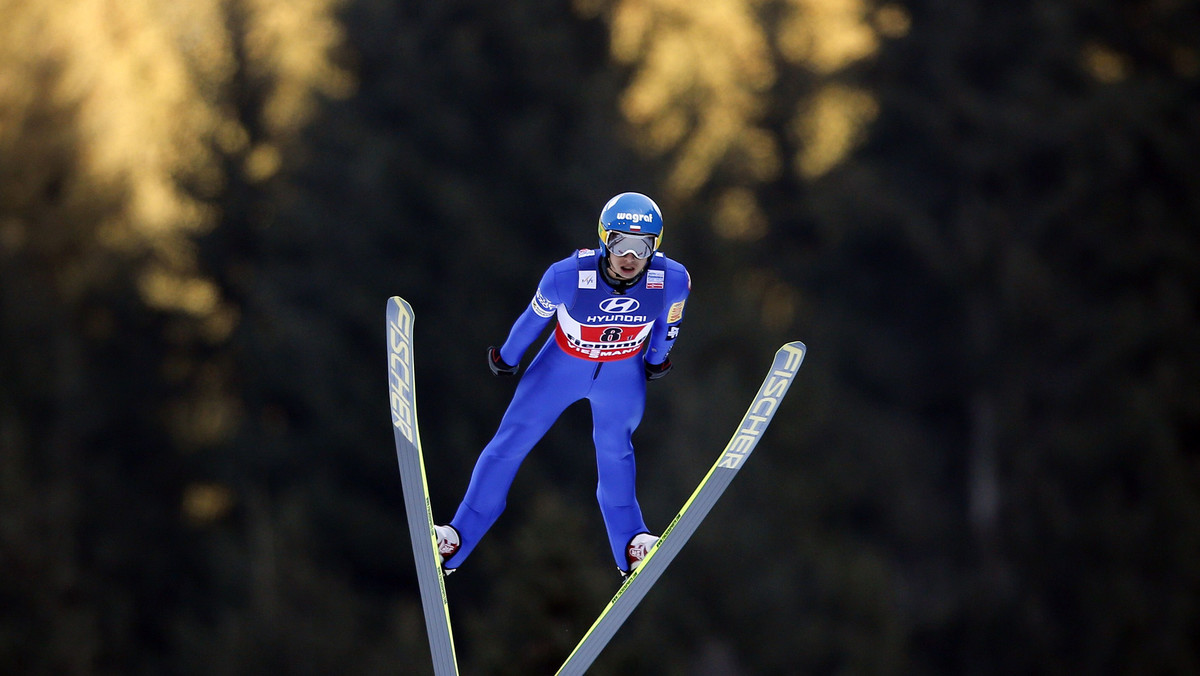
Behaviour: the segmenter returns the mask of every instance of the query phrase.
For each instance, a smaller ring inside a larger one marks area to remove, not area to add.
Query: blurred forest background
[[[383,319],[387,296],[404,295],[416,308],[417,396],[436,516],[448,520],[514,386],[487,373],[484,348],[503,339],[548,264],[594,242],[597,213],[611,194],[634,189],[654,196],[666,212],[665,252],[688,265],[695,282],[671,377],[652,384],[638,444],[641,503],[653,528],[663,527],[716,457],[782,341],[805,340],[810,355],[771,430],[703,527],[599,659],[593,674],[1200,674],[1200,5],[1182,0],[513,0],[0,0],[0,672],[8,674],[426,674],[430,669],[389,424]],[[551,674],[618,586],[596,507],[589,411],[572,407],[523,466],[504,517],[448,587],[464,674]]]

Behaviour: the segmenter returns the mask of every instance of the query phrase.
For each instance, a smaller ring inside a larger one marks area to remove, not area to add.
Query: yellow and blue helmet
[[[652,199],[640,193],[626,192],[615,196],[603,207],[599,220],[598,231],[601,247],[607,252],[623,255],[631,253],[636,257],[641,259],[648,258],[659,248],[663,233],[663,219],[658,206]]]

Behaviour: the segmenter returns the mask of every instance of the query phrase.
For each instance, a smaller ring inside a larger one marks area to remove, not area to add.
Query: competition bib
[[[653,321],[652,317],[636,313],[638,306],[637,299],[625,297],[608,299],[600,304],[600,313],[586,317],[587,323],[582,323],[570,315],[564,306],[558,306],[557,313],[556,341],[559,347],[567,353],[584,359],[601,362],[623,359],[638,353],[649,335]],[[631,313],[609,312],[605,314],[604,309],[619,310],[631,308]]]

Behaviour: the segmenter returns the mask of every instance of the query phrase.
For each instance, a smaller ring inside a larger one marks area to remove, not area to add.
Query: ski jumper
[[[635,463],[632,436],[644,413],[646,380],[642,361],[660,365],[666,358],[679,331],[691,282],[684,265],[656,252],[640,277],[629,288],[619,289],[607,282],[601,266],[607,265],[603,249],[584,249],[552,265],[542,277],[533,300],[516,321],[499,353],[507,364],[516,364],[553,317],[558,324],[523,374],[496,433],[478,457],[467,491],[450,525],[458,531],[462,546],[444,565],[457,569],[505,508],[507,493],[523,460],[568,406],[586,397],[591,405],[598,477],[597,496],[614,557],[621,571],[627,568],[625,547],[632,537],[647,530],[635,493]]]

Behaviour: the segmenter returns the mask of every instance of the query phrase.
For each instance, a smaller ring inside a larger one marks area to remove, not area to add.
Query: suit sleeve
[[[501,357],[506,364],[517,365],[532,343],[541,334],[556,312],[558,306],[562,301],[557,287],[555,265],[545,272],[531,301],[513,325],[505,342],[500,350]]]
[[[667,358],[677,336],[684,316],[684,310],[687,298],[690,292],[690,276],[681,264],[677,270],[668,271],[668,289],[670,293],[662,313],[656,320],[652,329],[645,356],[646,362],[656,365],[663,363]]]

